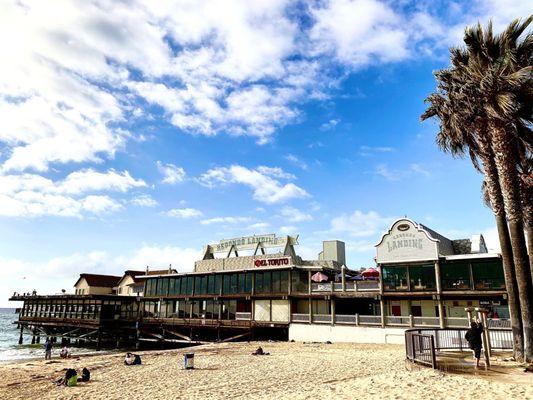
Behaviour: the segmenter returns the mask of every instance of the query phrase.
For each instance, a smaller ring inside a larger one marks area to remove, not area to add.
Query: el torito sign
[[[279,266],[288,265],[290,264],[290,260],[287,256],[286,258],[266,259],[255,259],[253,264],[257,267],[270,266]]]

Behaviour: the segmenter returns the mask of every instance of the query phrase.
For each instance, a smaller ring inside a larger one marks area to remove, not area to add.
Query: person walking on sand
[[[52,341],[48,337],[44,345],[45,353],[45,360],[50,360],[51,358],[51,356],[53,345]]]
[[[482,343],[483,325],[479,322],[472,320],[470,327],[466,333],[465,338],[468,341],[470,349],[472,349],[474,353],[474,357],[476,360],[475,370],[479,368],[479,363],[481,355]]]

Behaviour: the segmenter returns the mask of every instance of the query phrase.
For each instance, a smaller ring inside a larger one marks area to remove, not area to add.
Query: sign
[[[297,244],[297,237],[278,237],[274,234],[267,234],[265,235],[251,236],[228,239],[223,239],[216,243],[210,245],[214,252],[221,252],[228,251],[233,245],[238,250],[254,250],[259,242],[261,246],[265,248],[280,247],[286,246],[288,238],[292,239],[292,244]]]
[[[434,238],[425,230],[409,219],[400,219],[394,223],[388,232],[384,234],[381,240],[376,246],[377,255],[376,259],[378,263],[385,263],[415,261],[438,260],[438,240]]]
[[[289,265],[290,263],[290,258],[287,257],[285,258],[262,259],[255,259],[253,264],[257,267],[272,266],[278,266]]]

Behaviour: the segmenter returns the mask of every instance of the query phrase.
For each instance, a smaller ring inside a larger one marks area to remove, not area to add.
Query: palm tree
[[[511,237],[511,244],[517,279],[524,334],[524,356],[526,361],[533,360],[533,286],[524,232],[521,189],[518,171],[518,163],[517,150],[520,144],[517,126],[522,124],[520,112],[524,107],[521,102],[531,87],[532,80],[531,75],[532,69],[531,64],[524,66],[517,64],[519,48],[518,39],[532,20],[528,18],[524,23],[514,22],[499,36],[493,35],[491,23],[485,31],[480,24],[473,28],[467,28],[465,32],[465,41],[469,55],[466,75],[476,88],[477,92],[473,100],[483,106],[487,116],[488,135],[494,156],[494,161],[498,175]]]
[[[455,156],[463,156],[467,151],[475,168],[485,174],[484,183],[488,202],[495,215],[497,227],[501,248],[504,273],[508,296],[511,323],[513,331],[513,352],[516,359],[523,359],[523,332],[515,273],[511,245],[498,177],[489,143],[483,133],[485,126],[483,122],[484,111],[478,107],[473,108],[468,99],[468,86],[461,80],[461,75],[455,74],[453,69],[437,71],[435,75],[438,83],[438,91],[429,96],[426,100],[430,105],[421,118],[423,120],[433,117],[438,117],[440,124],[440,129],[437,135],[437,143],[441,149]],[[468,55],[460,49],[452,49],[452,63],[457,68],[461,68]],[[478,158],[484,168],[479,167]]]

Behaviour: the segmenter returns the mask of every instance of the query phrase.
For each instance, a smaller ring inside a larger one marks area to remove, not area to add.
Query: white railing
[[[328,314],[316,314],[312,316],[312,318],[313,322],[320,323],[331,323],[332,321],[332,315]]]
[[[410,324],[410,317],[408,316],[386,316],[385,321],[387,326],[388,325],[396,325],[409,326]]]
[[[318,291],[319,292],[326,291],[331,292],[332,284],[331,282],[326,282],[324,283],[312,283],[311,286],[311,290],[314,292]]]
[[[445,320],[446,327],[450,327],[461,328],[468,327],[468,322],[467,318],[457,317],[446,317]]]
[[[252,319],[252,315],[251,312],[236,312],[235,315],[235,319],[238,320],[250,320]]]
[[[335,315],[335,323],[344,324],[350,324],[357,325],[357,316],[355,315]]]
[[[414,325],[415,326],[433,326],[437,327],[440,326],[439,318],[437,317],[413,317]]]
[[[381,325],[381,316],[377,315],[359,315],[359,321],[361,325]]]
[[[309,322],[309,314],[291,314],[291,321],[294,322]]]
[[[488,328],[491,329],[510,329],[511,327],[511,323],[510,319],[499,319],[489,318],[488,321]]]
[[[354,281],[345,283],[345,287],[346,291],[379,291],[379,281]],[[322,283],[311,283],[311,292],[331,292],[333,287],[333,291],[342,291],[342,283],[334,282],[326,282]]]
[[[359,291],[375,291],[379,290],[379,281],[371,280],[368,280],[364,281],[356,281],[356,290]]]

